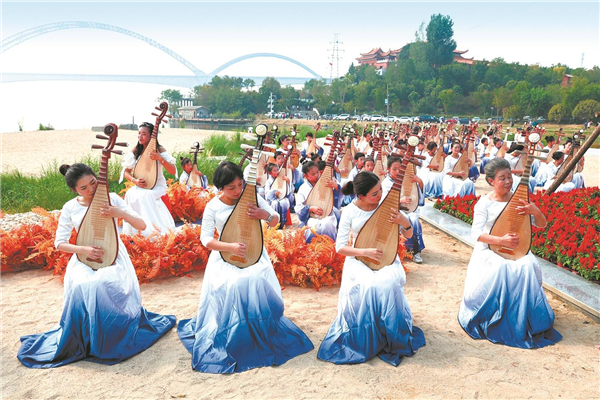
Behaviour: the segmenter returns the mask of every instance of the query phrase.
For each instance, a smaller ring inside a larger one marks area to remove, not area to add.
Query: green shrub
[[[54,129],[51,124],[45,125],[44,125],[41,123],[40,122],[38,129],[39,131],[43,131],[54,130]]]

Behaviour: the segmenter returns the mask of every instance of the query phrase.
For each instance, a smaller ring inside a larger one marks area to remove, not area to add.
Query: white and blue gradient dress
[[[397,366],[405,356],[412,356],[421,347],[425,345],[424,333],[412,323],[412,313],[404,292],[406,276],[402,265],[397,255],[393,264],[384,267],[378,271],[372,270],[354,257],[347,256],[344,263],[342,280],[339,294],[337,315],[318,351],[318,358],[337,364],[346,364],[363,363],[377,356],[389,364]],[[337,250],[348,244],[350,231],[355,238],[374,211],[363,211],[352,203],[345,207],[342,213],[336,244]]]
[[[540,348],[557,342],[563,337],[552,327],[555,317],[542,288],[542,274],[535,258],[531,252],[520,259],[514,261],[505,259],[492,251],[487,244],[477,241],[467,271],[464,292],[458,315],[458,321],[465,331],[474,339],[487,339],[494,343],[523,348]],[[507,203],[490,200],[488,196],[482,196],[475,206],[471,237],[476,240],[484,233],[489,233],[495,221]]]
[[[212,251],[209,257],[202,285],[198,312],[194,318],[180,321],[178,328],[178,334],[183,344],[192,355],[192,366],[194,370],[210,373],[235,373],[258,367],[280,365],[293,358],[313,349],[313,345],[303,331],[287,318],[283,316],[284,308],[280,285],[274,272],[273,266],[264,246],[263,253],[257,264],[241,269],[224,261],[218,251]],[[216,196],[206,206],[203,219],[201,241],[205,246],[212,238],[216,226],[219,236],[234,207],[225,204]],[[259,206],[273,214],[274,210],[259,196]]]
[[[77,255],[73,254],[67,266],[64,281],[64,305],[59,324],[46,333],[29,335],[21,337],[21,346],[17,356],[24,365],[31,368],[47,368],[56,367],[83,359],[104,364],[114,364],[133,356],[147,349],[175,325],[176,318],[172,315],[161,315],[146,311],[141,305],[141,297],[138,280],[124,244],[119,240],[119,251],[115,264],[95,271],[78,260]],[[68,242],[73,228],[78,229],[88,208],[79,204],[76,199],[72,199],[63,206],[56,235],[55,245]],[[137,215],[118,195],[110,193],[111,203],[131,214]]]

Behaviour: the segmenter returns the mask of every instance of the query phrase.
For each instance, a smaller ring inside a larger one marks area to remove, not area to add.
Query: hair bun
[[[60,173],[64,176],[67,172],[71,166],[67,164],[62,164],[59,168]]]

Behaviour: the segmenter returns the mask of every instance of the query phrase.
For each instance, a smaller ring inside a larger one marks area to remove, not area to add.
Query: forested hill
[[[322,80],[310,80],[299,91],[290,86],[282,87],[275,78],[266,78],[257,92],[252,80],[228,77],[215,77],[210,83],[195,87],[193,93],[195,104],[205,106],[215,117],[238,118],[262,114],[269,110],[267,101],[271,92],[275,97],[274,112],[316,109],[322,114],[386,114],[387,108],[385,101],[389,99],[389,115],[413,115],[428,114],[448,116],[452,115],[489,117],[491,113],[495,116],[518,120],[527,115],[534,117],[541,116],[558,123],[581,122],[592,118],[595,112],[600,112],[600,67],[587,70],[580,68],[574,69],[561,65],[546,67],[505,62],[502,58],[478,61],[470,65],[457,63],[453,59],[453,51],[458,47],[453,38],[453,23],[449,16],[432,15],[426,28],[416,32],[414,42],[403,47],[396,63],[391,64],[384,74],[379,74],[374,66],[351,66],[346,74],[328,85]],[[177,90],[166,90],[161,93],[161,99],[175,104],[183,95]],[[568,83],[562,84],[568,74]]]

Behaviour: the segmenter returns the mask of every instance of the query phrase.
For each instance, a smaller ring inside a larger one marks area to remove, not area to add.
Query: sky
[[[299,61],[326,78],[337,76],[337,64],[331,71],[330,64],[334,39],[337,32],[340,52],[339,73],[344,74],[356,58],[374,48],[397,49],[414,40],[416,31],[435,14],[448,15],[454,23],[454,36],[458,50],[468,50],[465,56],[479,60],[501,58],[508,62],[546,66],[559,64],[589,68],[600,65],[600,6],[598,1],[574,2],[494,2],[490,1],[386,2],[183,2],[173,3],[151,2],[2,2],[0,6],[2,40],[25,30],[51,23],[69,21],[90,21],[113,25],[141,34],[171,49],[206,73],[237,57],[256,52],[281,54]],[[39,82],[1,83],[0,104],[4,112],[0,122],[0,132],[16,132],[20,121],[26,130],[35,130],[40,123],[53,125],[57,129],[87,128],[112,122],[119,124],[153,119],[150,115],[162,90],[172,88],[188,93],[190,89],[150,84],[107,82]],[[165,75],[192,75],[190,70],[158,49],[135,38],[114,32],[96,29],[67,29],[36,36],[0,54],[0,72]],[[287,61],[270,58],[256,58],[238,63],[223,71],[222,75],[290,76],[310,77],[307,71]]]

